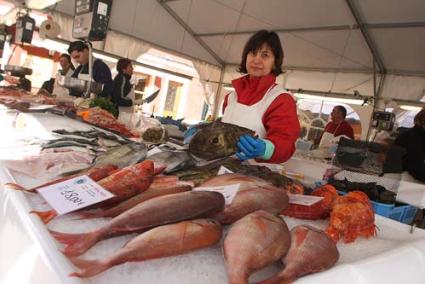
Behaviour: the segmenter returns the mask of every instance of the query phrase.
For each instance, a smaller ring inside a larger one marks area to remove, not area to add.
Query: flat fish
[[[163,151],[149,156],[149,159],[159,163],[162,163],[166,165],[166,170],[165,168],[164,173],[172,173],[179,170],[192,166],[196,163],[186,151]]]
[[[133,165],[145,159],[147,154],[147,148],[144,144],[134,143],[130,143],[132,144],[127,144],[112,148],[98,156],[95,160],[94,165],[99,166],[97,165],[111,164],[115,165],[121,168],[128,166]]]

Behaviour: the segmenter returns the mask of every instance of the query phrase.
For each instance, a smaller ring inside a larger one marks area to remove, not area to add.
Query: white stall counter
[[[214,246],[183,255],[148,261],[128,263],[116,266],[94,277],[85,280],[67,276],[76,269],[59,251],[62,247],[49,233],[47,228],[59,231],[76,233],[89,231],[99,227],[107,221],[106,219],[76,220],[72,214],[56,218],[46,226],[35,216],[28,213],[32,208],[41,209],[44,205],[38,196],[1,187],[0,195],[0,283],[40,284],[61,283],[164,283],[206,284],[227,283],[226,269],[220,243]],[[423,267],[425,267],[425,230],[416,228],[410,233],[411,227],[376,215],[377,237],[369,239],[361,238],[350,244],[338,243],[340,258],[336,266],[327,271],[303,277],[295,282],[299,284],[358,283],[377,283],[396,284],[403,283],[416,284],[423,283]],[[90,259],[105,257],[122,246],[136,234],[102,240],[81,257]],[[0,165],[0,185],[9,182],[16,182],[24,186],[33,186],[41,183],[41,180],[35,180],[18,173],[9,171]],[[325,230],[328,220],[308,221],[285,217],[284,218],[290,228],[298,224],[309,224]],[[250,282],[259,281],[279,271],[280,265],[274,264],[250,277]],[[74,121],[61,117],[55,117],[54,125],[78,126]],[[43,120],[42,124],[49,124],[49,120]]]

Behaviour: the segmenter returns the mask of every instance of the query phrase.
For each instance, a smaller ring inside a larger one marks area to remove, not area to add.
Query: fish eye
[[[214,137],[212,141],[212,143],[217,144],[219,141],[218,137]]]

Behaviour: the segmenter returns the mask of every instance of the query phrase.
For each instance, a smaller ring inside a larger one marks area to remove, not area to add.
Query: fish
[[[308,225],[299,225],[291,229],[291,244],[288,253],[282,260],[285,268],[282,271],[268,279],[259,283],[262,284],[280,284],[291,283],[301,276],[312,273],[327,270],[336,264],[339,258],[339,253],[335,244],[329,236],[323,231]]]
[[[195,162],[191,156],[185,151],[163,151],[149,156],[149,159],[154,161],[157,162],[167,165],[164,171],[165,174],[173,173],[174,172],[185,168],[191,166],[195,164]]]
[[[251,213],[257,210],[264,210],[270,213],[275,214],[279,213],[287,207],[289,199],[287,194],[284,190],[277,188],[265,181],[255,177],[252,177],[239,174],[224,174],[212,178],[201,184],[201,187],[214,187],[235,184],[240,184],[239,189],[231,204],[225,206],[224,210],[212,216],[223,224],[230,224]]]
[[[219,222],[212,219],[195,219],[197,220],[185,221],[174,224],[160,226],[143,233],[131,240],[123,247],[104,259],[94,260],[86,260],[75,258],[71,258],[71,262],[81,270],[71,274],[69,276],[84,277],[90,277],[98,274],[112,267],[126,262],[141,261],[183,254],[192,251],[213,245],[221,239],[222,233],[222,228]]]
[[[93,218],[106,217],[115,217],[129,209],[147,200],[160,196],[177,193],[181,192],[190,191],[194,185],[192,182],[183,181],[179,181],[177,177],[171,176],[156,176],[153,181],[153,182],[147,190],[136,195],[129,199],[125,200],[117,205],[109,209],[95,212],[88,211],[80,213],[81,219]]]
[[[289,230],[285,222],[280,218],[262,210],[259,210],[247,215],[233,224],[227,234],[224,240],[223,247],[224,255],[227,268],[229,284],[239,284],[248,283],[248,279],[251,273],[264,267],[278,260],[287,253],[291,243]]]
[[[94,164],[95,165],[113,164],[121,168],[128,166],[133,165],[145,159],[147,154],[147,148],[144,144],[134,143],[130,143],[132,144],[127,144],[115,147],[103,153],[96,158]]]
[[[72,137],[61,137],[63,138],[59,138],[51,140],[43,144],[43,147],[47,148],[49,147],[44,147],[50,145],[55,144],[59,142],[75,142],[81,144],[86,144],[92,146],[99,146],[97,142],[93,139],[88,139]]]
[[[121,201],[133,196],[139,192],[142,192],[148,188],[153,181],[154,171],[154,163],[149,160],[144,161],[144,162],[118,170],[97,182],[102,187],[116,196],[104,201],[100,204],[104,205],[115,204],[119,201]],[[33,210],[29,212],[39,216],[46,225],[49,222],[58,215],[54,209],[46,211],[37,211]]]
[[[155,227],[161,225],[198,218],[206,218],[223,209],[225,201],[222,194],[215,192],[210,192],[190,191],[157,197],[143,202],[112,219],[102,227],[90,232],[78,234],[71,234],[58,232],[50,230],[50,232],[55,239],[66,245],[63,253],[68,256],[76,256],[81,255],[102,239],[119,234],[137,232]]]
[[[63,177],[43,184],[32,188],[27,189],[27,188],[21,186],[21,185],[14,183],[7,183],[4,185],[12,189],[19,190],[26,192],[28,192],[37,193],[37,189],[51,185],[68,180],[72,178],[80,176],[85,175],[89,176],[92,180],[97,181],[98,181],[106,177],[118,168],[114,165],[106,164],[106,165],[94,167],[83,172],[69,176]]]
[[[199,130],[194,135],[189,144],[189,152],[196,157],[206,160],[212,160],[229,156],[234,154],[238,150],[237,143],[239,137],[245,134],[254,135],[252,130],[235,125],[218,121],[210,123],[196,126]]]
[[[222,166],[223,166],[235,173],[239,173],[247,175],[252,176],[258,177],[269,182],[275,186],[281,188],[285,189],[288,193],[297,194],[304,194],[305,189],[303,185],[299,182],[288,177],[284,175],[274,171],[265,166],[255,165],[246,164],[236,159],[230,158],[223,161]]]

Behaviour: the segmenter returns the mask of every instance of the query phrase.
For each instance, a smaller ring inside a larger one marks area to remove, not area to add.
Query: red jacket
[[[262,122],[266,131],[266,135],[264,138],[272,142],[275,146],[275,150],[270,160],[266,161],[270,163],[281,163],[287,161],[293,154],[295,150],[295,142],[300,133],[300,126],[297,114],[296,104],[293,98],[286,93],[281,93],[270,105],[262,117]],[[262,77],[254,78],[246,76],[233,80],[232,83],[235,89],[237,96],[237,102],[249,106],[254,104],[261,100],[272,85],[275,85],[276,75],[270,74]],[[227,105],[228,95],[226,95],[223,105],[223,113]]]

